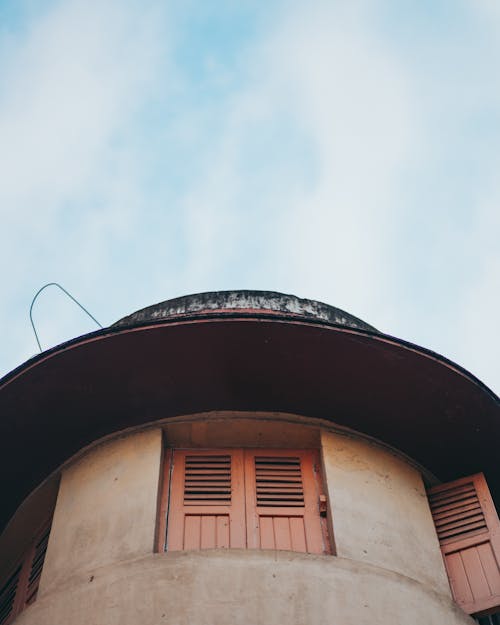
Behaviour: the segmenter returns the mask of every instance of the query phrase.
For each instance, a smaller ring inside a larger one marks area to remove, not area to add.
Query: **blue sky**
[[[34,293],[46,282],[59,281],[105,325],[143,306],[191,292],[241,288],[276,290],[327,302],[355,314],[381,330],[438,351],[471,371],[498,393],[500,388],[498,313],[500,306],[500,6],[496,0],[302,2],[77,0],[51,1],[0,0],[0,259],[4,268],[0,312],[0,372],[1,376],[37,352],[27,313]],[[95,328],[91,321],[55,290],[46,290],[33,311],[44,349]]]

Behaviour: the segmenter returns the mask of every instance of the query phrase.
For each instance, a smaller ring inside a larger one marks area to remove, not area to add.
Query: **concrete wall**
[[[321,432],[324,465],[338,557],[266,551],[223,550],[153,554],[163,433],[156,429],[123,437],[95,448],[63,472],[39,595],[36,602],[19,615],[15,625],[218,625],[294,624],[301,625],[467,625],[474,623],[452,602],[420,475],[408,463],[385,450],[360,439],[327,432]],[[187,433],[170,431],[172,439]],[[190,429],[189,437],[201,433]]]
[[[94,569],[92,576],[82,574],[67,581],[54,592],[46,594],[19,616],[16,625],[338,625],[475,625],[447,596],[433,592],[432,588],[383,569],[341,558],[276,552],[228,550],[150,555]]]
[[[332,514],[333,530],[337,555],[358,561],[373,564],[410,577],[429,586],[446,595],[451,593],[424,487],[420,473],[406,462],[383,448],[349,436],[323,431],[321,436],[325,477]]]
[[[154,546],[162,441],[161,430],[155,429],[116,440],[91,451],[78,462],[67,469],[62,476],[47,553],[40,583],[40,596],[58,587],[73,576],[98,567],[151,553]]]

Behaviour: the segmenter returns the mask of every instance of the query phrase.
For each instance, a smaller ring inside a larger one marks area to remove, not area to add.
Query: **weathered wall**
[[[430,586],[440,593],[450,595],[450,590],[422,479],[420,473],[403,460],[380,447],[359,439],[335,433],[323,431],[321,435],[325,475],[332,514],[336,551],[339,556],[376,565],[407,576]]]
[[[54,592],[47,593],[20,615],[15,625],[262,625],[275,625],[408,625],[473,625],[473,621],[462,612],[447,596],[435,593],[433,589],[408,578],[370,565],[340,558],[283,552],[269,552],[229,550],[150,555],[95,569],[69,580]]]
[[[91,451],[79,461],[63,472],[40,587],[40,596],[59,586],[73,576],[106,564],[148,554],[153,551],[155,530],[162,441],[161,429],[154,429],[116,440]]]
[[[63,472],[38,600],[16,619],[16,625],[182,625],[248,625],[252,624],[337,625],[471,625],[472,621],[452,601],[420,474],[406,462],[381,447],[354,437],[323,431],[321,435],[325,476],[328,487],[338,557],[263,551],[220,550],[153,554],[162,445],[162,431],[155,429],[120,438],[93,449]],[[194,428],[184,429],[166,431],[167,440],[210,439],[213,433]],[[258,430],[275,436],[274,428]],[[252,423],[242,422],[237,427],[251,427]],[[240,436],[238,429],[230,434]]]

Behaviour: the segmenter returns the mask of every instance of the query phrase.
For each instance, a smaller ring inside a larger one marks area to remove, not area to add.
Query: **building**
[[[0,473],[2,480],[0,555],[0,625],[206,625],[288,624],[307,625],[498,625],[500,605],[500,526],[494,505],[500,502],[498,443],[500,439],[500,400],[470,373],[433,352],[381,333],[345,312],[320,303],[269,292],[237,291],[196,295],[168,301],[134,313],[110,327],[67,342],[29,360],[0,381]]]

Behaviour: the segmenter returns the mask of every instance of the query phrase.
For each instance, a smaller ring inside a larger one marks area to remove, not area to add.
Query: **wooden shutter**
[[[16,613],[14,611],[19,584],[20,575],[22,566],[20,564],[0,589],[0,625],[5,625],[12,620]]]
[[[500,523],[483,474],[475,475],[429,489],[429,502],[454,598],[465,612],[475,614],[500,606]]]
[[[50,532],[50,524],[44,524],[43,528],[38,533],[15,570],[0,589],[0,625],[8,625],[28,605],[36,600],[42,570]]]
[[[47,548],[50,532],[50,526],[46,526],[44,530],[40,533],[39,537],[35,542],[32,552],[30,553],[29,568],[25,600],[25,604],[29,605],[35,601],[37,595],[43,566]]]
[[[480,625],[500,625],[500,611],[493,614],[486,615],[484,616],[480,616],[476,618],[476,622]]]
[[[243,454],[242,450],[230,450],[196,451],[175,450],[173,456],[170,505],[167,532],[167,551],[179,550],[239,547],[246,548],[244,495]]]
[[[318,484],[315,478],[315,466],[316,454],[312,451],[274,450],[246,450],[245,455],[245,471],[248,547],[253,548],[288,550],[313,553],[322,553],[326,551],[319,510],[319,495]]]

